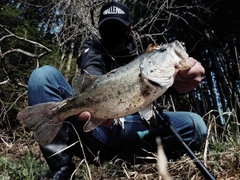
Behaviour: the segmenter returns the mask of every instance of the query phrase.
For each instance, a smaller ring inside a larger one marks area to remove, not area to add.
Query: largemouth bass
[[[60,128],[63,122],[67,117],[79,114],[84,111],[89,111],[91,116],[82,129],[86,132],[90,131],[101,124],[107,119],[114,119],[126,116],[139,111],[141,116],[146,119],[150,119],[153,114],[148,112],[151,111],[151,106],[152,102],[162,95],[173,83],[175,74],[179,70],[191,69],[192,65],[188,60],[188,55],[182,45],[177,40],[174,43],[164,44],[149,53],[138,56],[133,61],[126,65],[112,71],[100,77],[96,77],[89,74],[84,75],[78,74],[73,80],[72,84],[75,92],[77,92],[75,95],[60,102],[49,102],[27,107],[18,113],[17,118],[23,126],[34,132],[35,139],[40,145],[45,146],[53,140]]]

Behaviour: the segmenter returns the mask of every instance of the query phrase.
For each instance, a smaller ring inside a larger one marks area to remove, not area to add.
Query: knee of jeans
[[[45,78],[51,76],[56,73],[60,73],[59,72],[55,67],[48,65],[44,65],[46,66],[43,66],[34,70],[31,75],[31,79],[32,78],[36,80],[37,78],[37,80],[41,79],[45,77]]]
[[[193,121],[193,123],[195,128],[194,135],[196,149],[199,149],[204,143],[206,139],[207,135],[207,127],[203,119],[198,114],[192,113],[191,114]]]
[[[29,79],[29,84],[40,85],[40,86],[44,83],[48,81],[49,78],[54,77],[55,74],[59,74],[60,73],[55,67],[48,65],[44,65],[46,66],[43,66],[34,70],[31,74],[31,75]]]

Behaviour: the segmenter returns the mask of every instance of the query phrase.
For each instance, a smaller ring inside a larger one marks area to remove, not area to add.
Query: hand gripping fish
[[[18,113],[17,118],[21,124],[34,133],[35,139],[40,145],[45,146],[53,140],[60,128],[63,122],[67,117],[79,114],[84,111],[89,111],[91,116],[82,129],[87,132],[92,130],[103,123],[107,119],[115,119],[129,115],[139,111],[141,116],[147,120],[151,118],[152,114],[152,102],[162,95],[173,83],[175,74],[179,70],[191,69],[192,65],[188,60],[188,55],[182,45],[177,40],[174,43],[164,44],[149,53],[138,56],[133,61],[128,64],[99,77],[88,75],[77,75],[73,80],[72,84],[75,92],[79,92],[75,94],[75,95],[60,102],[51,102],[39,104],[27,107]]]

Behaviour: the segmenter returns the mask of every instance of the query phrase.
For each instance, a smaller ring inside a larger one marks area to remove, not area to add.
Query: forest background
[[[176,111],[183,110],[196,112],[201,115],[208,125],[212,127],[214,136],[211,140],[210,146],[219,146],[213,143],[222,144],[230,141],[234,143],[229,147],[239,148],[239,131],[240,101],[239,97],[240,85],[240,37],[240,14],[236,1],[216,0],[138,0],[133,1],[127,0],[122,0],[130,9],[132,18],[133,32],[138,41],[139,48],[143,53],[148,44],[165,43],[178,40],[184,43],[188,53],[204,66],[206,73],[200,85],[191,92],[184,95],[162,96],[159,100],[160,105],[166,110]],[[20,152],[13,150],[15,146],[23,145],[35,152],[33,149],[37,148],[32,137],[19,123],[16,119],[16,114],[27,105],[27,85],[30,74],[34,69],[47,64],[57,67],[70,83],[77,70],[76,60],[81,52],[81,48],[85,41],[99,37],[97,26],[100,7],[107,1],[100,0],[58,0],[1,0],[0,8],[0,126],[1,147],[0,151],[2,156],[23,160],[22,157],[32,158],[41,157],[39,153],[32,155],[29,152],[26,156],[24,149]],[[0,164],[6,168],[10,158],[3,161],[0,157]],[[3,176],[8,176],[10,172],[6,175],[4,170]],[[238,170],[239,166],[232,171]]]

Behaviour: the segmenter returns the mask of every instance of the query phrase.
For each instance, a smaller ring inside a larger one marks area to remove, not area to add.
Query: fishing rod
[[[160,113],[157,109],[155,105],[154,106],[154,111],[156,116],[156,120],[165,128],[169,131],[172,135],[181,145],[184,149],[188,155],[193,161],[194,163],[202,173],[204,177],[208,180],[215,180],[214,176],[213,176],[203,163],[199,160],[193,152],[183,140],[181,136],[177,133],[173,126],[171,125],[167,119],[163,117],[162,113]],[[140,139],[143,139],[148,133],[149,135],[149,130],[144,130],[146,131],[138,131],[137,134],[138,134]]]

